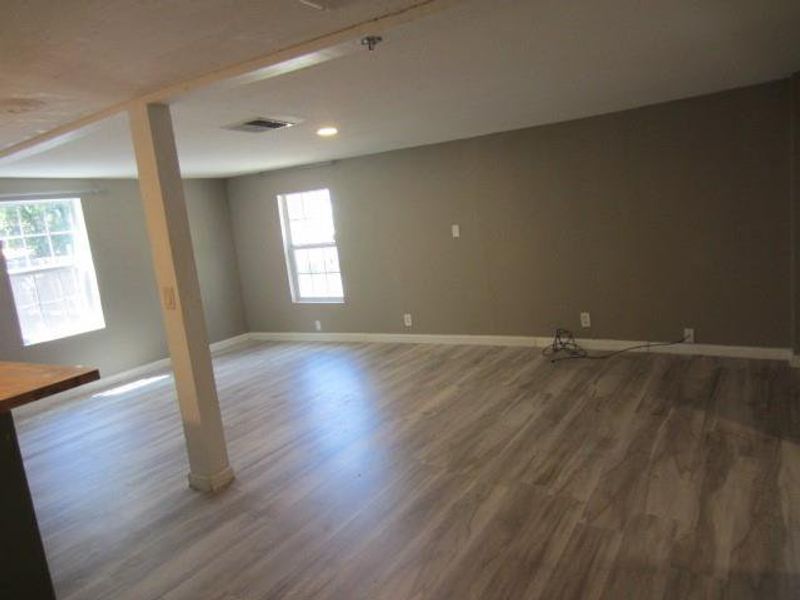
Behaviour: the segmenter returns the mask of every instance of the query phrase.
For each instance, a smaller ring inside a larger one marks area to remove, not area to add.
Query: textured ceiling
[[[316,4],[330,6],[331,10],[317,10],[296,0],[112,0],[3,0],[0,12],[0,149],[108,107],[174,83],[197,76],[415,4],[415,0],[319,0]]]
[[[226,176],[336,159],[583,117],[748,85],[784,77],[800,69],[800,3],[796,0],[721,0],[653,2],[638,0],[600,0],[568,3],[558,0],[466,0],[454,7],[384,33],[385,41],[372,53],[357,47],[343,57],[271,79],[234,87],[209,89],[182,98],[172,106],[182,170],[186,176]],[[99,124],[82,138],[16,162],[0,161],[0,176],[63,177],[134,177],[135,164],[124,115]],[[258,135],[231,131],[223,127],[255,116],[299,118],[296,127]],[[317,127],[333,123],[341,129],[338,137],[323,140],[314,135]]]

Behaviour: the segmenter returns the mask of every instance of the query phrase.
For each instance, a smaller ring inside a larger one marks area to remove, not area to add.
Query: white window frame
[[[290,291],[292,302],[296,304],[344,304],[346,295],[341,263],[341,259],[339,255],[339,274],[342,284],[342,297],[305,297],[300,294],[298,274],[294,251],[300,249],[334,248],[338,252],[338,247],[333,209],[333,195],[329,188],[317,188],[315,189],[283,193],[277,195],[285,258]],[[292,237],[287,200],[287,196],[314,192],[323,190],[327,191],[331,206],[331,220],[334,232],[332,242],[305,244],[294,244]]]
[[[70,231],[51,231],[45,221],[45,233],[27,234],[20,229],[19,235],[4,236],[8,239],[21,239],[25,247],[27,239],[46,237],[52,256],[53,252],[52,236],[68,234],[85,245],[85,250],[91,269],[87,269],[88,285],[92,286],[96,311],[94,315],[95,322],[91,326],[67,330],[52,337],[27,339],[22,329],[16,297],[12,294],[12,301],[23,343],[26,347],[55,341],[106,328],[106,323],[90,243],[84,217],[81,197],[76,195],[62,196],[50,196],[46,194],[40,199],[21,198],[17,199],[11,198],[0,200],[0,206],[7,204],[15,205],[60,202],[71,202],[74,222]],[[74,268],[74,263],[66,262],[62,265],[57,264],[34,266],[29,261],[27,266],[12,272],[4,257],[0,257],[0,268],[4,269],[10,288],[12,276],[32,276],[49,271]],[[0,254],[3,250],[3,243],[0,239]],[[53,304],[53,301],[42,304]]]

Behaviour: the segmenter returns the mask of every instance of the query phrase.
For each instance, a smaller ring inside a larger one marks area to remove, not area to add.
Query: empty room
[[[797,599],[800,594],[800,6],[796,0],[600,1],[507,0],[5,1],[0,17],[0,600],[126,600]]]

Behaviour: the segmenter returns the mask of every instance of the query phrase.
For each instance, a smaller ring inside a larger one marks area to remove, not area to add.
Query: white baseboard
[[[465,335],[422,334],[380,333],[285,332],[254,332],[250,334],[250,339],[258,341],[311,342],[356,343],[372,342],[377,343],[443,344],[448,345],[476,345],[540,347],[540,338],[523,336]]]
[[[539,336],[452,335],[438,334],[364,333],[300,332],[254,332],[248,335],[250,339],[259,341],[359,343],[366,342],[387,343],[444,344],[544,347],[551,343],[552,338]],[[789,348],[755,347],[702,344],[677,344],[669,346],[652,346],[635,350],[635,352],[643,352],[773,360],[792,360],[792,352]],[[581,346],[588,350],[603,351],[616,351],[632,346],[643,345],[649,343],[641,341],[594,339],[578,339]]]
[[[250,333],[244,333],[239,335],[212,343],[209,345],[212,354],[221,353],[229,349],[238,347],[251,340]]]
[[[98,380],[83,385],[51,396],[55,401],[60,402],[76,397],[90,395],[116,386],[129,381],[142,378],[171,367],[171,362],[169,358],[164,358],[152,362],[107,376],[103,376]],[[228,350],[242,345],[250,341],[251,335],[247,333],[213,343],[209,346],[212,354],[220,354]]]
[[[789,360],[791,356],[791,350],[787,348],[739,346],[723,345],[682,343],[670,345],[658,345],[632,350],[632,352],[645,352],[654,353],[742,358],[770,360]],[[587,350],[610,351],[621,350],[628,347],[649,344],[656,344],[660,342],[654,342],[619,340],[589,339],[579,339],[578,343]]]
[[[551,343],[553,338],[538,336],[467,335],[382,333],[285,332],[250,332],[210,344],[211,354],[220,354],[253,341],[336,343],[391,343],[533,347],[542,348]],[[772,360],[786,360],[794,367],[800,368],[800,355],[794,355],[790,348],[751,347],[701,344],[681,344],[670,346],[656,346],[632,351],[687,355],[695,355]],[[129,381],[142,378],[170,367],[170,358],[165,358],[114,374],[76,388],[51,396],[56,403],[75,397],[94,394]],[[646,343],[637,341],[594,339],[578,339],[579,344],[587,350],[600,351],[614,351]]]
[[[151,375],[159,371],[170,368],[171,363],[169,358],[165,358],[107,376],[101,374],[101,378],[95,381],[52,395],[47,399],[59,403],[77,397],[92,395],[132,380],[140,379]]]

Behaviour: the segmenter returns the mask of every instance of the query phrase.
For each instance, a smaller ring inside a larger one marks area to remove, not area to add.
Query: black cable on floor
[[[657,342],[641,344],[628,347],[612,352],[600,355],[591,355],[577,343],[572,332],[562,328],[557,328],[552,344],[544,348],[542,352],[543,356],[549,358],[552,364],[563,360],[578,359],[603,360],[629,351],[654,347],[677,345],[685,342],[687,338],[670,342]]]

